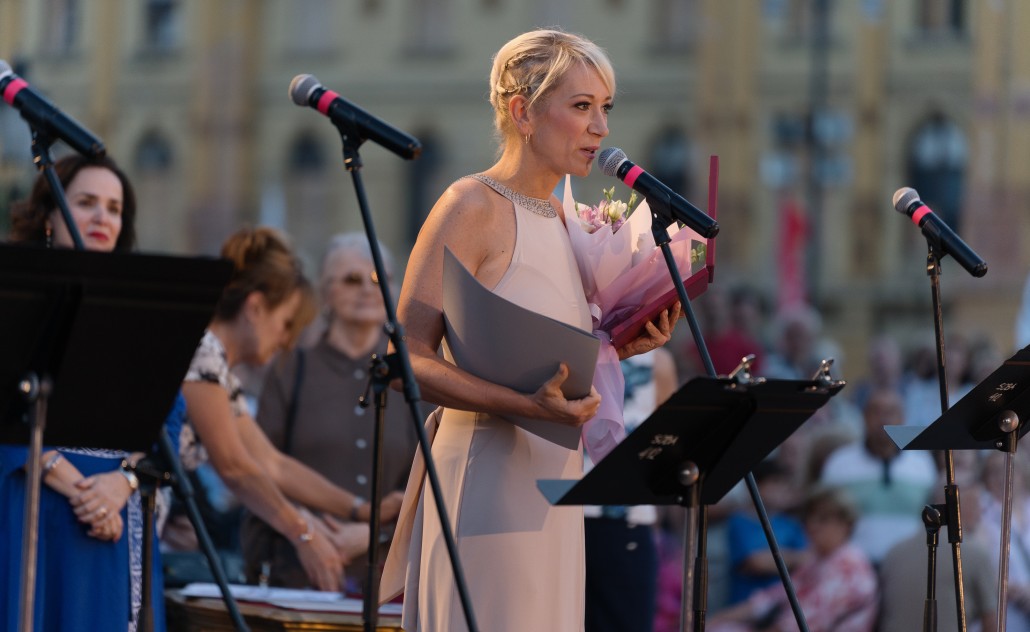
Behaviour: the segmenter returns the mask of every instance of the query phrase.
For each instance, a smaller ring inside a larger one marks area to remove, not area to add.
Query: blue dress
[[[142,513],[139,492],[133,494],[121,513],[124,529],[118,542],[102,541],[87,535],[88,527],[77,519],[67,498],[43,484],[40,489],[39,534],[33,621],[35,632],[135,631],[141,600],[142,572]],[[13,632],[18,629],[21,595],[22,533],[27,474],[24,468],[28,458],[28,447],[19,445],[0,445],[0,532],[4,541],[0,544],[0,631]],[[119,469],[126,452],[59,448],[62,455],[86,477]],[[152,589],[155,631],[162,632],[165,628],[162,569],[155,537]],[[178,398],[166,424],[176,429],[181,423],[184,405]]]

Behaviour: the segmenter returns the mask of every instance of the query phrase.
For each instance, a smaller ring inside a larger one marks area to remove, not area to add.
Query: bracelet
[[[63,458],[60,452],[56,452],[53,456],[50,457],[44,465],[41,472],[40,479],[44,480]]]
[[[119,471],[126,479],[131,491],[136,492],[139,488],[139,480],[135,473],[131,464],[127,460],[123,460]]]
[[[349,520],[352,522],[359,522],[358,511],[366,502],[364,498],[359,496],[355,496],[352,505],[349,515]]]
[[[310,543],[314,538],[314,531],[311,522],[305,518],[306,532],[300,534],[297,539],[299,543]]]

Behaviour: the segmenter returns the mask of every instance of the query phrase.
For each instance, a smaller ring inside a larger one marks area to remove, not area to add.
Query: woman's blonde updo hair
[[[270,227],[245,228],[235,233],[224,242],[221,252],[222,257],[232,262],[234,268],[230,281],[224,289],[215,310],[215,320],[231,321],[240,313],[247,298],[252,292],[261,292],[270,308],[274,308],[286,301],[296,292],[300,292],[302,297],[301,306],[291,322],[291,339],[295,340],[300,331],[313,319],[317,310],[313,287],[303,273],[300,259],[294,254],[285,236]]]
[[[508,106],[511,97],[520,94],[528,98],[528,109],[546,99],[549,93],[576,64],[583,64],[597,71],[611,94],[615,94],[615,81],[614,72],[606,53],[597,45],[581,36],[554,29],[541,29],[519,35],[504,45],[495,55],[490,78],[490,101],[494,109],[496,130],[502,142],[518,134],[510,117]]]

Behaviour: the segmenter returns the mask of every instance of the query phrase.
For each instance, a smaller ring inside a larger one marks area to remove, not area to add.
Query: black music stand
[[[29,444],[22,572],[22,622],[31,626],[34,597],[40,475],[39,455],[43,444],[151,452],[232,267],[223,260],[52,249],[0,244],[0,346],[5,350],[0,368],[0,443]]]
[[[552,505],[678,505],[690,508],[699,504],[711,505],[719,500],[752,469],[786,439],[844,386],[843,382],[830,380],[827,373],[825,378],[813,380],[780,380],[698,377],[689,381],[580,480],[539,480],[538,487]],[[702,630],[707,590],[707,563],[701,554],[695,571],[694,598],[695,624]],[[684,586],[691,576],[686,555],[689,545],[685,542]]]
[[[1030,350],[1030,345],[1016,353],[928,426],[885,426],[886,432],[901,450],[968,450],[997,449],[1006,453],[1006,476],[999,560],[998,629],[1004,631],[1007,596],[1007,571],[1011,524],[1013,471],[1013,459],[1019,439],[1030,430]],[[923,520],[927,530],[928,564],[928,592],[924,608],[924,627],[936,628],[936,551],[940,526],[949,526],[949,540],[954,532],[961,541],[961,518],[958,488],[949,486],[945,504],[924,507]]]

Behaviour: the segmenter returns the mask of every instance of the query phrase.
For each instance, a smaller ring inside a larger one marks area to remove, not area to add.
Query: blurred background
[[[1008,357],[1015,348],[1014,325],[1030,257],[1030,39],[1030,4],[1020,0],[100,0],[0,0],[0,57],[55,104],[99,135],[138,187],[140,250],[190,255],[214,254],[225,237],[241,224],[271,224],[287,231],[312,265],[332,233],[362,227],[350,174],[343,167],[339,136],[326,118],[291,103],[286,91],[295,74],[312,73],[328,88],[423,141],[422,158],[407,163],[370,142],[362,148],[363,175],[378,234],[404,260],[433,201],[453,179],[489,167],[496,153],[486,84],[492,55],[509,38],[532,27],[554,25],[586,35],[607,49],[617,70],[618,92],[607,141],[703,209],[707,206],[709,156],[720,158],[716,285],[750,290],[767,318],[801,303],[814,306],[846,379],[867,374],[866,352],[870,339],[883,333],[912,346],[933,339],[925,238],[891,207],[894,190],[909,185],[991,265],[985,278],[974,279],[947,257],[942,266],[946,332],[987,341]],[[25,196],[34,173],[28,129],[15,110],[0,103],[0,233],[6,232],[9,201]],[[577,199],[594,204],[613,183],[624,200],[629,190],[597,171],[574,186]]]

